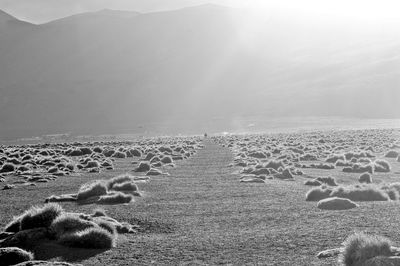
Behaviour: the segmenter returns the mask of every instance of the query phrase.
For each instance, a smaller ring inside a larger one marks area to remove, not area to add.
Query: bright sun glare
[[[236,1],[236,6],[255,9],[261,12],[273,8],[282,8],[305,13],[309,13],[323,15],[328,15],[340,18],[343,17],[366,20],[388,20],[399,19],[400,1],[390,0],[252,0],[244,1]]]
[[[375,30],[385,30],[391,33],[397,34],[397,31],[400,26],[400,17],[399,13],[400,7],[400,1],[388,0],[249,0],[245,1],[241,0],[226,0],[225,3],[240,8],[245,8],[248,12],[241,17],[234,19],[237,27],[240,31],[240,40],[241,44],[250,49],[256,50],[252,47],[256,44],[261,32],[263,32],[270,19],[276,12],[281,14],[275,17],[280,17],[288,21],[302,22],[308,20],[308,25],[329,25],[330,28],[336,28],[340,30],[349,27],[357,26],[357,28],[367,32],[371,32]]]

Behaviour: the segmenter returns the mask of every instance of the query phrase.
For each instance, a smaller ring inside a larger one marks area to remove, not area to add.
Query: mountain
[[[263,17],[257,18],[243,10],[210,5],[206,5],[171,11],[142,14],[138,13],[106,10],[76,15],[39,25],[25,23],[0,12],[0,33],[7,37],[0,40],[0,134],[3,138],[69,132],[80,134],[94,134],[128,132],[146,124],[185,121],[187,128],[195,128],[215,117],[223,117],[228,120],[247,115],[263,115],[267,117],[294,115],[313,115],[357,117],[400,118],[400,53],[400,39],[390,31],[382,32],[379,27],[366,30],[364,25],[332,24],[326,21],[316,21],[305,15],[272,12]]]
[[[28,29],[30,29],[33,25],[27,22],[22,21],[1,10],[0,11],[0,35],[3,39],[3,37],[7,38],[11,37],[8,35],[17,34],[15,33],[22,34],[21,30]]]

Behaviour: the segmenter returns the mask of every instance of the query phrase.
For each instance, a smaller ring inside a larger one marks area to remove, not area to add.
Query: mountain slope
[[[8,39],[12,37],[16,34],[21,34],[25,33],[26,30],[32,29],[33,24],[31,24],[27,22],[21,21],[7,13],[1,10],[0,11],[0,36],[2,39],[2,44]]]
[[[0,117],[1,125],[0,134],[5,137],[19,133],[26,136],[55,132],[98,133],[129,131],[142,124],[180,119],[199,121],[206,121],[218,115],[228,119],[245,115],[261,114],[271,117],[286,115],[333,115],[375,117],[400,117],[399,101],[400,41],[389,34],[385,36],[360,31],[356,26],[346,29],[329,26],[316,26],[316,22],[302,16],[288,20],[283,14],[274,14],[248,25],[250,16],[241,10],[206,5],[173,11],[144,14],[125,12],[104,11],[73,16],[37,26],[30,25],[29,30],[22,33],[9,25],[5,27],[10,37],[0,43]]]

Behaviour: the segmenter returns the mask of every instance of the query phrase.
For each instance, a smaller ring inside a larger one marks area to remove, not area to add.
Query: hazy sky
[[[0,0],[0,9],[4,10],[20,19],[36,23],[40,23],[82,12],[95,11],[102,9],[131,10],[142,12],[149,12],[179,8],[207,3],[213,3],[227,6],[253,8],[259,10],[275,6],[293,9],[300,12],[304,11],[326,15],[332,15],[340,18],[347,17],[370,20],[399,20],[400,1],[394,0]]]
[[[0,9],[1,9],[15,16],[20,19],[32,22],[39,23],[47,21],[77,13],[100,10],[101,9],[132,10],[142,12],[148,12],[180,8],[182,7],[202,4],[210,2],[227,5],[234,5],[242,1],[230,0],[0,0]]]

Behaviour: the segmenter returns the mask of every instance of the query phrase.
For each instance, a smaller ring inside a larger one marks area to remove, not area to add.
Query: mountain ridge
[[[237,117],[262,114],[269,118],[290,115],[341,115],[349,117],[400,117],[400,94],[396,84],[400,84],[399,76],[400,64],[399,54],[400,40],[370,37],[353,28],[336,30],[332,27],[315,27],[314,22],[304,21],[300,18],[288,20],[277,14],[265,20],[257,21],[252,25],[239,9],[203,5],[171,11],[137,14],[102,11],[74,16],[18,30],[13,27],[6,27],[7,34],[0,46],[0,124],[0,136],[7,137],[19,134],[23,136],[62,132],[86,132],[96,134],[133,130],[145,123],[167,123],[172,120],[199,121],[206,123],[214,117],[222,117],[234,121]]]

